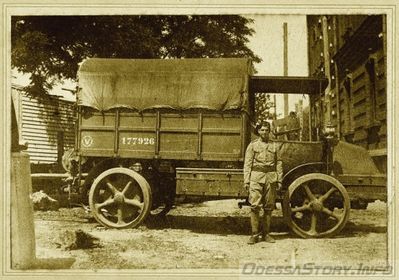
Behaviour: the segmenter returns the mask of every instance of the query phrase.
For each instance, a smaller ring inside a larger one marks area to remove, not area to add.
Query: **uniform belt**
[[[254,166],[253,168],[252,166],[252,171],[265,172],[263,173],[272,172],[276,171],[275,166],[263,166],[265,167]]]

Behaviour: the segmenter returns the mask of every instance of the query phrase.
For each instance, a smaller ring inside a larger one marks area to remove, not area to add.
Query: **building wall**
[[[330,82],[327,91],[314,99],[314,108],[318,100],[322,100],[324,105],[322,117],[324,121],[330,121],[337,125],[341,136],[345,138],[346,134],[354,133],[353,138],[354,143],[372,148],[386,148],[386,62],[386,52],[383,43],[384,39],[383,16],[366,16],[362,15],[354,16],[308,16],[309,53],[309,71],[312,76],[327,76]],[[367,129],[376,124],[380,124],[380,142],[373,142],[366,139]],[[327,36],[323,36],[323,23],[326,23]],[[315,35],[319,34],[318,40],[314,40]],[[330,58],[327,66],[326,55]],[[350,88],[348,93],[348,84]]]
[[[326,16],[320,15],[315,15],[313,16],[307,16],[308,40],[309,67],[310,75],[319,75],[320,73],[324,73],[326,66],[324,62],[325,53],[324,46],[324,41],[327,41],[328,51],[331,57],[338,52],[339,49],[343,47],[346,41],[368,16],[364,15],[330,15]],[[323,17],[327,18],[326,19],[327,38],[323,33]]]
[[[307,17],[308,36],[309,72],[311,76],[326,76],[329,80],[329,85],[324,93],[311,99],[312,112],[317,112],[311,116],[313,124],[321,127],[329,122],[336,126],[340,139],[349,142],[359,145],[368,149],[371,155],[378,157],[386,157],[387,138],[386,73],[386,37],[385,16],[381,15],[316,15]]]
[[[375,53],[376,77],[375,89],[372,89],[373,86],[370,81],[370,77],[364,64],[357,66],[351,73],[351,92],[349,97],[345,88],[343,80],[339,85],[339,89],[341,124],[341,133],[344,137],[353,135],[352,142],[369,149],[382,149],[386,148],[387,141],[386,98],[386,85],[385,78],[377,73],[384,73],[384,54],[382,49]],[[374,124],[379,125],[378,137],[378,141],[369,140],[369,130]],[[337,100],[336,98],[332,104],[334,109],[338,108]],[[337,116],[334,116],[334,123],[338,123]]]
[[[75,132],[74,127],[75,121],[74,110],[74,103],[54,98],[47,98],[39,100],[28,96],[23,90],[13,85],[12,92],[12,96],[17,116],[17,120],[21,144],[26,142],[28,147],[27,152],[30,156],[30,160],[32,164],[59,164],[64,151],[74,146]]]

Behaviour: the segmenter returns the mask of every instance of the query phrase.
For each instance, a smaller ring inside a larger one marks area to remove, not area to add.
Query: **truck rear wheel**
[[[102,173],[94,180],[89,193],[89,201],[90,207],[95,219],[100,223],[105,226],[113,228],[131,228],[139,226],[145,219],[150,212],[152,203],[152,196],[150,187],[147,181],[140,174],[130,169],[121,167],[117,167],[106,170]]]

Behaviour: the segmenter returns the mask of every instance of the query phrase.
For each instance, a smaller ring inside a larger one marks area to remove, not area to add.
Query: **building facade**
[[[15,110],[18,127],[19,137],[19,142],[26,145],[32,166],[32,171],[39,171],[46,172],[52,170],[45,170],[51,167],[54,171],[61,170],[61,165],[62,155],[66,150],[74,147],[75,135],[75,116],[74,103],[50,96],[45,98],[40,99],[28,96],[23,90],[23,88],[13,84],[12,89],[12,97]]]
[[[321,130],[325,124],[329,123],[335,126],[340,139],[366,148],[382,170],[386,171],[387,126],[386,53],[386,17],[382,15],[313,15],[307,17],[308,41],[309,75],[325,77],[329,80],[328,88],[318,96],[312,96],[310,104],[312,123]]]

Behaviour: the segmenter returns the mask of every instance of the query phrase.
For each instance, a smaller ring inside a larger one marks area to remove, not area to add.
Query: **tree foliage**
[[[257,93],[255,96],[255,114],[256,122],[266,121],[268,120],[272,120],[276,118],[274,105],[275,107],[274,101],[272,101],[270,94],[262,93]]]
[[[26,89],[31,95],[43,95],[51,89],[55,82],[64,79],[75,79],[79,63],[84,59],[90,57],[115,58],[155,58],[250,57],[255,62],[262,61],[247,46],[250,37],[255,31],[249,27],[252,20],[238,15],[181,15],[177,16],[167,15],[138,15],[134,16],[12,16],[12,66],[22,72],[31,74],[31,83]]]

